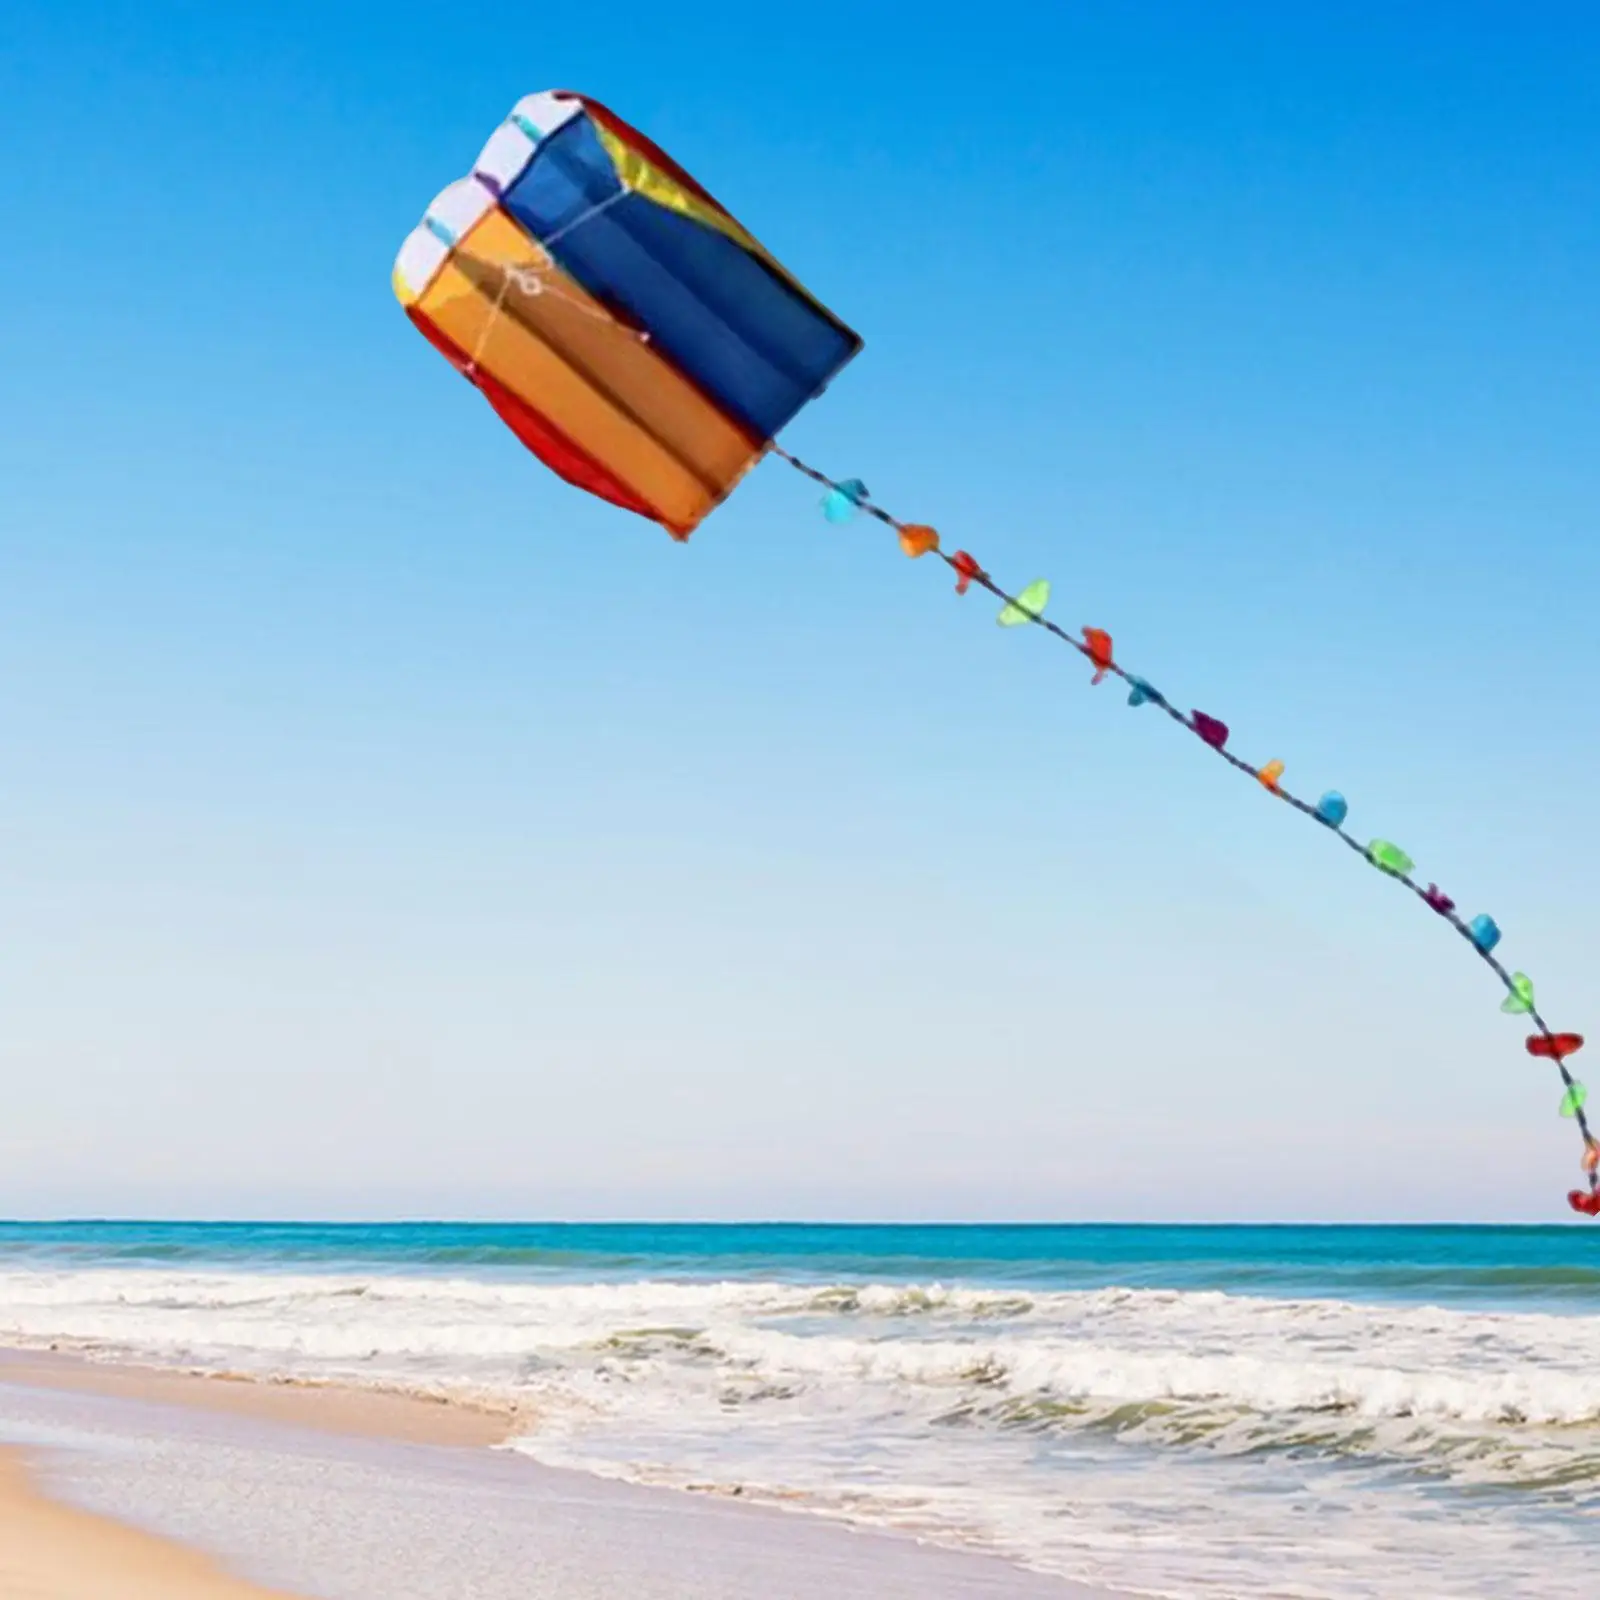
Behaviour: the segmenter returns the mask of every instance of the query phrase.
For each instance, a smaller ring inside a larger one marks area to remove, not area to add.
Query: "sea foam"
[[[1397,1563],[1422,1562],[1412,1594],[1539,1595],[1549,1552],[1583,1555],[1600,1505],[1600,1317],[1169,1289],[996,1289],[966,1284],[645,1277],[605,1281],[530,1281],[528,1275],[28,1265],[0,1271],[0,1339],[212,1369],[513,1401],[532,1421],[512,1447],[548,1462],[618,1477],[731,1492],[997,1551],[1049,1572],[1187,1594],[1227,1594],[1272,1575],[1263,1555],[1291,1553],[1305,1585],[1272,1591],[1339,1597],[1386,1593]],[[1442,1523],[1440,1493],[1471,1496],[1470,1535],[1462,1506]],[[1526,1549],[1536,1527],[1540,1559],[1530,1569]]]

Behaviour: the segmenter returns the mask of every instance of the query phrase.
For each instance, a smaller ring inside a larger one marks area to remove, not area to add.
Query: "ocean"
[[[529,1419],[507,1449],[595,1474],[759,1500],[1004,1556],[1029,1568],[1159,1596],[1542,1600],[1582,1587],[1600,1554],[1600,1233],[1587,1228],[405,1224],[0,1224],[0,1340],[230,1372],[348,1380],[421,1392],[516,1399]]]

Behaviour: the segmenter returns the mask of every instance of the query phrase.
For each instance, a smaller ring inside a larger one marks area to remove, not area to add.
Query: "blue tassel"
[[[854,516],[861,503],[869,497],[869,491],[861,480],[852,479],[844,481],[831,489],[821,502],[824,517],[831,523],[840,524],[847,522]]]
[[[1344,822],[1348,814],[1348,806],[1344,796],[1336,791],[1329,791],[1320,798],[1316,808],[1316,816],[1327,825],[1338,829]]]
[[[1468,926],[1468,930],[1474,943],[1479,950],[1486,954],[1492,951],[1502,938],[1501,931],[1492,917],[1487,914],[1480,914],[1474,918]]]

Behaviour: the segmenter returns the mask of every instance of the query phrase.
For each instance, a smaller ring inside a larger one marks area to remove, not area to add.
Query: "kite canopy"
[[[684,537],[723,500],[784,427],[861,348],[861,340],[801,287],[735,219],[660,149],[592,99],[557,90],[525,97],[489,140],[469,177],[443,190],[401,248],[394,272],[394,290],[416,327],[477,387],[520,440],[563,478]]]

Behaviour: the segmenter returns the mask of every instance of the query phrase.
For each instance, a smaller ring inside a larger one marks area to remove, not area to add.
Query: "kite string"
[[[1284,788],[1280,782],[1263,783],[1261,771],[1230,751],[1204,737],[1193,715],[1186,715],[1119,664],[1102,656],[998,585],[985,571],[959,562],[937,546],[933,551],[958,575],[978,585],[1090,661],[1097,668],[1142,691],[1177,724],[1200,736],[1206,747],[1276,797],[1329,830],[1370,865],[1402,884],[1453,927],[1494,973],[1511,998],[1526,1003],[1528,1017],[1547,1044],[1568,1094],[1577,1086],[1556,1046],[1556,1036],[1532,1001],[1528,1001],[1510,973],[1491,950],[1485,949],[1453,905],[1444,905],[1409,874],[1374,861],[1369,849],[1341,824],[1322,815],[1315,806]],[[805,476],[834,492],[845,494],[865,512],[900,532],[909,526],[875,503],[853,483],[849,488],[811,467],[773,440],[769,450]],[[1582,1103],[1574,1105],[1574,1116],[1587,1150],[1596,1145]],[[1588,1173],[1590,1192],[1600,1193],[1600,1172]]]

